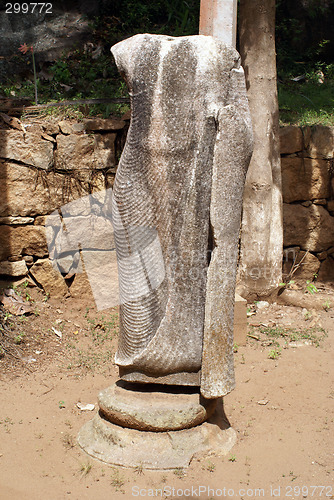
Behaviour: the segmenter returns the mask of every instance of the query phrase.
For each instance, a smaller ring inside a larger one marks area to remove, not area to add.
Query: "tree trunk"
[[[245,73],[247,90],[254,132],[254,150],[247,176],[244,194],[239,266],[238,273],[238,291],[244,296],[264,297],[270,295],[277,287],[282,278],[282,253],[283,241],[281,180],[279,138],[279,121],[276,72],[275,37],[275,0],[241,0],[239,15],[240,52]]]

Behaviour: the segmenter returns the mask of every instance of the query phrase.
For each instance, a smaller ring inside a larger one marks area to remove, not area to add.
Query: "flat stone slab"
[[[191,428],[200,424],[209,418],[213,413],[216,407],[217,399],[207,400],[199,394],[199,389],[174,387],[170,388],[161,385],[151,384],[136,384],[119,381],[115,384],[99,393],[99,405],[102,416],[108,421],[124,427],[145,431],[172,431]]]
[[[147,432],[120,427],[107,421],[97,414],[93,420],[85,424],[81,429],[78,436],[78,443],[83,450],[93,457],[109,464],[133,468],[140,466],[146,469],[154,469],[159,470],[181,468],[186,468],[194,457],[213,455],[223,456],[229,453],[236,442],[236,432],[230,427],[224,427],[221,417],[216,416],[211,420],[191,429],[165,432]]]

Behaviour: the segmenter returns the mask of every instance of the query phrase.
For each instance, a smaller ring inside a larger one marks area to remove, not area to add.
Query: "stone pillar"
[[[237,0],[201,0],[200,17],[199,33],[203,35],[209,35],[214,37],[229,45],[236,47],[237,15]]]

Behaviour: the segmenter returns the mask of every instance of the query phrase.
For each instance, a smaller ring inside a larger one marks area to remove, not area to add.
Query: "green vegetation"
[[[87,115],[97,115],[105,117],[112,115],[120,116],[129,110],[128,94],[126,86],[119,74],[110,53],[110,46],[137,33],[157,33],[175,36],[198,34],[200,0],[114,0],[109,2],[101,2],[99,14],[89,19],[89,41],[82,46],[72,48],[55,61],[43,67],[42,71],[33,72],[30,54],[18,51],[11,60],[27,67],[27,72],[25,78],[18,78],[13,72],[9,73],[8,80],[0,85],[0,95],[11,97],[22,97],[30,99],[31,103],[38,99],[40,104],[52,103],[71,100],[122,98],[123,102],[91,105],[81,104],[58,108],[48,108],[47,113],[60,115],[64,118],[74,118],[78,120]],[[331,26],[330,21],[334,3],[321,0],[297,1],[276,0],[276,39],[279,107],[281,124],[297,124],[301,126],[317,124],[334,125],[333,111],[334,103],[334,66],[332,62],[333,42],[330,38]],[[32,52],[38,69],[38,52]]]
[[[310,342],[314,346],[318,347],[327,335],[325,330],[320,327],[311,327],[298,329],[294,328],[286,328],[279,326],[271,327],[267,327],[261,326],[256,329],[260,334],[265,335],[270,342],[269,346],[272,345],[279,349],[280,345],[279,341],[283,340],[285,344],[289,344],[291,342],[302,341],[306,341]]]

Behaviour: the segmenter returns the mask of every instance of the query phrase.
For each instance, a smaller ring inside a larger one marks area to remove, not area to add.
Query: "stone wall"
[[[75,123],[68,121],[57,122],[34,120],[23,122],[13,118],[8,125],[8,117],[4,116],[3,124],[0,119],[0,179],[1,187],[0,210],[0,274],[4,277],[21,277],[29,274],[46,290],[58,296],[64,296],[68,291],[68,284],[74,290],[83,288],[73,283],[73,279],[66,283],[60,274],[54,271],[49,261],[45,227],[46,216],[70,202],[89,194],[109,188],[113,185],[117,162],[125,142],[128,120],[112,119],[87,119],[82,122]]]
[[[334,128],[325,126],[303,127],[288,126],[281,128],[281,160],[283,193],[284,239],[284,262],[283,269],[285,273],[289,273],[293,264],[297,265],[302,260],[301,264],[294,274],[294,278],[312,279],[316,274],[322,281],[334,281]]]
[[[64,296],[70,291],[72,295],[90,289],[83,284],[84,275],[64,279],[58,272],[54,271],[49,261],[45,232],[45,220],[47,215],[73,200],[112,186],[119,157],[125,141],[129,118],[129,113],[121,119],[88,119],[78,123],[67,121],[55,122],[36,120],[0,124],[0,177],[1,187],[0,210],[0,275],[6,278],[29,275],[54,296]],[[302,263],[294,274],[295,278],[310,279],[315,273],[323,280],[334,280],[334,127],[310,127],[302,128],[289,126],[281,129],[282,176],[284,207],[284,272],[288,273],[293,263],[298,264],[302,258]]]

